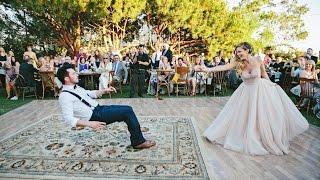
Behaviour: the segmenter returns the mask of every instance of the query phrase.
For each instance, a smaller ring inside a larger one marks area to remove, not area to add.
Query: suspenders
[[[65,90],[61,91],[63,92],[67,92],[77,97],[79,100],[92,109],[95,108],[89,104],[91,103],[89,103],[85,100],[82,98],[77,94],[73,92]]]

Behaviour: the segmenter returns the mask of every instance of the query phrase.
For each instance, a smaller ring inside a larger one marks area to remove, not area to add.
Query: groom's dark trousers
[[[129,132],[130,132],[131,136],[130,135],[131,145],[134,147],[145,142],[146,141],[143,136],[140,127],[140,125],[136,116],[132,108],[133,107],[122,105],[114,105],[108,106],[106,105],[102,106],[98,105],[100,106],[95,107],[92,115],[90,121],[96,121],[105,122],[107,125],[116,122],[124,122],[127,124]]]

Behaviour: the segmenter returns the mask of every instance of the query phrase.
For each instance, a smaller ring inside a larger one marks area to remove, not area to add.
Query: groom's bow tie
[[[76,83],[74,86],[74,89],[78,88],[77,87]]]

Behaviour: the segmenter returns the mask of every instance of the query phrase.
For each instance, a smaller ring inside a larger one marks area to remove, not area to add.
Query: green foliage
[[[16,100],[11,100],[4,98],[6,97],[6,93],[4,89],[2,87],[0,90],[0,115],[2,115],[10,111],[19,107],[28,103],[32,101],[34,99],[29,98],[25,98],[24,102],[22,99]]]
[[[206,0],[199,1],[193,0],[170,1],[154,0],[149,0],[145,12],[148,16],[147,21],[149,25],[153,26],[155,31],[159,37],[159,41],[170,41],[173,48],[177,48],[177,44],[182,45],[178,47],[203,46],[208,48],[201,51],[208,50],[211,57],[218,51],[222,49],[228,52],[232,52],[234,45],[242,41],[247,41],[253,44],[256,49],[260,50],[267,45],[273,44],[276,37],[279,32],[277,27],[281,27],[280,31],[284,33],[286,39],[305,38],[307,34],[303,29],[303,25],[300,17],[308,10],[303,6],[299,6],[296,1],[283,1],[277,4],[272,0],[244,0],[239,3],[239,6],[234,7],[232,10],[228,9],[226,2],[220,0],[216,1]],[[281,7],[287,10],[285,14],[273,9],[272,7]],[[290,24],[295,24],[296,28],[289,28]],[[188,32],[189,37],[183,36],[184,32]],[[279,22],[280,19],[284,19],[286,21]],[[200,43],[197,42],[189,40],[199,40]]]
[[[25,12],[30,20],[27,27],[29,36],[36,36],[40,42],[47,42],[49,37],[51,41],[68,49],[70,53],[76,53],[83,41],[80,43],[82,33],[86,30],[93,31],[103,25],[107,24],[110,31],[107,33],[118,40],[120,35],[122,40],[125,36],[125,30],[130,25],[126,22],[130,20],[135,21],[147,2],[143,1],[125,0],[116,1],[108,0],[47,0],[23,0],[11,1],[7,1],[5,1],[5,5],[13,11],[16,12],[17,21],[16,25],[26,20],[19,15],[21,11]],[[15,29],[21,31],[22,27]]]
[[[112,6],[112,22],[114,23],[118,23],[122,21],[125,18],[133,20],[137,19],[138,15],[140,15],[142,11],[145,7],[146,3],[146,1],[127,0],[118,0],[117,2],[116,0]]]
[[[138,19],[139,15],[146,14],[145,20],[158,36],[158,42],[169,42],[173,50],[189,51],[193,53],[208,52],[211,57],[220,49],[230,53],[233,49],[234,45],[242,41],[247,41],[253,44],[256,50],[261,50],[265,46],[274,44],[278,41],[286,41],[297,40],[306,38],[308,34],[304,29],[304,24],[301,17],[308,11],[306,5],[299,5],[297,0],[290,1],[286,0],[279,1],[275,0],[242,0],[237,6],[230,9],[225,0],[143,0],[139,1],[133,0],[20,0],[4,0],[3,4],[15,13],[15,18],[6,18],[3,13],[0,19],[4,24],[2,32],[9,33],[21,40],[25,26],[27,30],[27,38],[22,38],[21,44],[30,41],[34,43],[53,44],[61,45],[71,52],[77,52],[81,44],[87,43],[84,37],[86,32],[98,34],[98,40],[92,40],[94,45],[112,46],[117,49],[121,48],[121,42],[125,40],[129,41],[136,37],[141,24]],[[5,37],[14,42],[15,38]]]
[[[183,48],[187,48],[200,45],[212,45],[216,43],[211,41],[216,39],[224,29],[225,19],[227,15],[226,12],[226,2],[221,0],[216,1],[206,0],[201,1],[193,0],[170,1],[154,0],[149,0],[146,8],[147,20],[148,24],[153,27],[158,36],[158,41],[169,41],[174,49],[178,45]],[[216,50],[219,48],[209,48]]]

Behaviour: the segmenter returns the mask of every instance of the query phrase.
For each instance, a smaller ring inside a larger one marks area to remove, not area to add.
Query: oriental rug
[[[66,126],[63,121],[61,115],[52,115],[28,127],[5,139],[0,142],[0,177],[31,178],[72,178],[81,179],[96,178],[131,179],[209,179],[205,164],[200,150],[198,134],[191,117],[178,117],[170,116],[163,117],[153,116],[155,117],[144,116],[138,117],[144,136],[157,142],[156,146],[149,149],[140,150],[134,149],[130,146],[129,133],[125,123],[116,123],[108,125],[104,129],[97,131],[87,128],[71,128]]]

